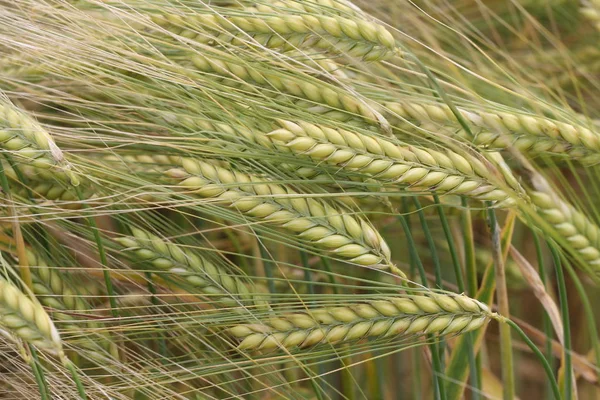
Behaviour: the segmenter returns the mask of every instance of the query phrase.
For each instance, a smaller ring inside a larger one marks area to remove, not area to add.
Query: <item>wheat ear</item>
[[[348,5],[348,3],[344,1],[332,0],[304,0],[300,1],[288,0],[271,1],[268,5],[264,4],[257,4],[255,7],[261,12],[274,14],[282,12],[295,11],[317,14],[321,14],[325,13],[346,16],[363,16],[356,12],[356,9]]]
[[[406,102],[391,102],[383,104],[390,112],[389,118],[398,117],[417,123],[428,129],[438,129],[430,123],[453,126],[456,134],[466,137],[478,146],[490,149],[503,149],[511,147],[534,155],[548,153],[566,155],[572,159],[576,159],[584,163],[596,163],[600,161],[600,134],[580,125],[575,125],[530,115],[502,112],[488,112],[458,108],[461,115],[472,128],[474,136],[469,138],[447,105]]]
[[[557,233],[564,238],[569,245],[577,252],[586,263],[583,267],[591,277],[600,282],[600,228],[584,214],[577,210],[571,205],[564,201],[553,191],[548,183],[539,176],[532,180],[536,190],[530,193],[531,200],[536,207],[538,212],[549,224],[553,226]]]
[[[226,307],[237,307],[241,305],[258,304],[253,295],[254,291],[249,284],[223,270],[213,263],[192,251],[166,241],[146,231],[131,227],[132,236],[123,237],[114,239],[132,253],[134,257],[149,264],[158,271],[170,273],[182,277],[188,283],[204,294],[216,297],[218,303]]]
[[[31,300],[11,283],[5,280],[0,278],[0,325],[14,333],[18,337],[44,350],[60,356],[63,356],[62,343],[59,334],[51,319],[40,304]]]
[[[0,101],[0,147],[32,166],[43,169],[56,169],[67,174],[74,185],[78,184],[78,179],[70,170],[70,164],[65,160],[62,152],[53,140],[48,132],[36,121],[28,115],[7,102]]]
[[[29,265],[33,268],[33,292],[42,304],[55,310],[51,315],[58,323],[63,322],[61,327],[72,330],[76,332],[80,332],[82,328],[80,324],[73,322],[73,316],[60,311],[67,311],[86,312],[92,309],[90,305],[82,299],[78,290],[72,285],[63,279],[60,273],[49,267],[45,260],[37,255],[30,249],[26,249],[26,253]],[[87,337],[80,342],[81,346],[87,350],[90,357],[99,361],[105,361],[104,352],[109,352],[113,357],[118,358],[118,350],[107,334],[101,334],[97,341]],[[86,326],[92,329],[96,329],[101,326],[93,321],[85,322]]]
[[[218,43],[231,42],[235,45],[248,44],[250,39],[264,47],[276,49],[281,48],[288,50],[311,47],[331,52],[346,54],[368,61],[385,59],[398,52],[393,36],[383,26],[363,20],[357,20],[336,16],[318,16],[306,14],[286,14],[282,13],[275,15],[262,14],[255,8],[244,9],[245,15],[235,14],[228,16],[214,14],[200,13],[193,15],[153,15],[152,20],[158,25],[186,37],[192,36],[203,43],[215,39]],[[212,32],[218,36],[212,38],[201,31]]]
[[[33,267],[34,279],[33,292],[41,297],[39,299],[42,304],[57,310],[66,310],[81,311],[90,309],[87,303],[80,298],[77,291],[73,287],[63,280],[59,273],[52,269],[48,265],[42,258],[37,256],[31,249],[26,249],[26,253],[29,266]],[[55,319],[72,319],[72,317],[58,313],[55,315],[61,315]]]
[[[592,22],[595,28],[600,32],[600,0],[588,0],[584,2],[585,6],[580,9],[581,14],[591,22]]]
[[[254,82],[258,84],[273,88],[283,93],[289,93],[296,97],[306,99],[312,102],[325,104],[334,109],[343,110],[351,114],[360,116],[371,123],[380,121],[384,118],[377,109],[378,105],[355,98],[357,97],[334,86],[315,79],[311,81],[308,76],[301,80],[293,76],[283,75],[267,71],[256,70],[251,64],[240,64],[238,60],[230,58],[217,58],[197,53],[191,60],[195,67],[201,71],[239,79],[248,82]]]
[[[286,185],[275,184],[264,178],[240,172],[232,169],[219,167],[209,162],[192,159],[182,159],[183,169],[175,169],[168,172],[170,176],[179,180],[179,186],[191,190],[200,197],[219,200],[229,207],[239,211],[255,220],[281,227],[296,234],[299,239],[318,248],[327,250],[338,256],[357,264],[371,267],[386,268],[392,267],[389,248],[375,228],[367,221],[343,211],[331,203],[318,198],[304,197]]]
[[[322,308],[300,312],[286,314],[268,319],[265,323],[236,325],[227,331],[239,341],[238,350],[266,350],[280,348],[290,350],[309,347],[321,344],[331,344],[355,341],[371,337],[389,337],[432,334],[446,335],[463,333],[477,329],[483,325],[492,315],[487,306],[482,303],[463,295],[445,294],[432,294],[427,296],[407,295],[362,302],[343,306]]]
[[[440,151],[410,146],[399,146],[387,140],[350,131],[325,127],[303,122],[295,123],[288,121],[281,121],[282,128],[269,133],[268,137],[281,147],[291,150],[295,154],[307,156],[319,163],[325,162],[351,172],[358,172],[366,175],[376,181],[404,185],[415,190],[449,193],[471,197],[475,199],[498,202],[498,206],[513,206],[514,200],[506,191],[491,183],[492,174],[484,163],[473,157],[466,157],[450,151]]]

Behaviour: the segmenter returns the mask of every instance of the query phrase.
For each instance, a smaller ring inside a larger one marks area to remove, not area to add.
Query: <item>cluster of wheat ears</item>
[[[598,393],[600,344],[594,304],[600,279],[600,184],[600,78],[600,3],[596,0],[513,1],[187,0],[0,0],[0,398],[179,399],[452,399],[515,398],[516,394],[537,398],[575,399]],[[523,366],[513,360],[517,355],[531,363]]]

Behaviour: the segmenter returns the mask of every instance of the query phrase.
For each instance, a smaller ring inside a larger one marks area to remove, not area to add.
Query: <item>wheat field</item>
[[[209,399],[385,400],[600,399],[600,205],[600,1],[589,0],[0,0],[0,399],[204,400]]]

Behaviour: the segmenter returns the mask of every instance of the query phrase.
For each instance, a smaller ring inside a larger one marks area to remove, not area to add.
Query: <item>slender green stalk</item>
[[[262,242],[258,243],[263,264],[268,287],[270,293],[273,294],[277,293],[277,290],[275,286],[275,280],[274,276],[273,271],[274,266],[270,256],[266,248]]]
[[[572,379],[573,375],[572,366],[570,321],[568,305],[566,284],[560,255],[554,243],[550,243],[550,248],[555,266],[557,278],[559,297],[559,302],[562,316],[564,341],[563,345],[564,357],[563,369],[564,373],[564,400],[571,400],[573,393]]]
[[[544,311],[543,324],[543,328],[546,340],[545,343],[545,352],[546,358],[551,367],[553,366],[554,358],[552,347],[552,341],[554,336],[554,332],[552,327],[552,323],[546,311]],[[541,244],[538,236],[536,232],[532,230],[532,233],[536,249],[536,254],[538,262],[540,278],[544,285],[548,288],[546,272],[543,254]],[[548,387],[547,388],[548,396],[550,396],[552,392],[551,391],[550,382],[547,382]]]
[[[87,400],[87,397],[85,389],[82,383],[78,372],[76,367],[72,362],[68,361],[66,361],[65,366],[70,372],[73,379],[76,385],[80,399],[85,400]]]
[[[431,346],[433,371],[432,371],[434,382],[434,398],[445,399],[445,394],[443,376],[444,367],[443,362],[443,357],[445,346],[443,339],[440,339],[438,343],[433,343]],[[442,270],[434,240],[432,236],[420,203],[416,197],[413,200],[418,212],[420,223],[428,245],[434,267],[435,279],[436,277],[435,284],[439,289],[443,289],[443,279],[441,273]]]
[[[596,368],[600,368],[600,348],[599,331],[593,308],[588,295],[580,279],[571,264],[564,260],[563,264],[567,271],[575,287],[583,306],[583,310],[586,318],[586,324],[590,338],[591,345],[595,360]]]
[[[500,230],[497,224],[495,210],[488,209],[489,220],[492,233],[492,247],[494,259],[496,287],[496,293],[499,312],[508,319],[510,314],[504,262],[500,234]],[[510,329],[508,325],[500,324],[500,338],[501,342],[500,347],[502,363],[503,394],[504,400],[512,400],[515,396],[514,366],[513,361],[511,333]]]
[[[438,214],[445,236],[452,261],[452,264],[459,293],[460,292],[464,292],[465,288],[462,270],[455,244],[453,236],[449,226],[448,220],[438,196],[434,194],[434,201],[437,206]]]
[[[519,334],[523,340],[533,352],[539,360],[543,367],[545,371],[555,400],[560,400],[561,398],[559,387],[551,367],[547,360],[543,354],[538,348],[529,338],[517,324],[510,320],[507,319],[503,322],[507,324]]]
[[[467,292],[470,296],[474,296],[477,292],[478,281],[475,252],[475,248],[471,212],[466,198],[462,198],[461,203],[463,210],[461,214],[462,228],[464,244],[465,268],[467,286]],[[480,354],[475,354],[474,347],[475,333],[468,333],[465,340],[472,342],[467,344],[470,375],[470,383],[473,389],[471,392],[472,400],[479,400],[482,384],[480,380],[481,358]]]
[[[99,229],[92,215],[89,217],[85,218],[86,222],[92,231],[96,245],[100,262],[103,267],[103,276],[107,293],[109,297],[109,301],[112,315],[115,319],[119,316],[115,293],[110,275],[110,270],[108,264],[103,242]],[[74,188],[85,209],[89,209],[89,205],[84,201],[85,199],[81,190],[78,186],[74,187]]]
[[[28,347],[32,357],[30,362],[38,388],[41,400],[49,400],[50,398],[49,390],[45,380],[43,370],[39,362],[39,358],[35,349],[33,345],[28,345]]]
[[[473,296],[477,293],[478,287],[478,280],[475,253],[475,247],[472,218],[467,199],[463,197],[462,204],[464,210],[461,215],[462,217],[462,223],[464,242],[466,280],[467,284],[466,286],[468,295]]]

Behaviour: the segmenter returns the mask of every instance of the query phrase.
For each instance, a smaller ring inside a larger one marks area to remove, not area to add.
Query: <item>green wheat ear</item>
[[[71,170],[70,164],[66,161],[62,151],[56,144],[48,132],[36,121],[24,112],[6,101],[2,101],[0,97],[0,147],[14,156],[21,161],[36,168],[58,171],[67,175],[74,186],[79,185],[79,179]]]
[[[335,344],[355,341],[367,338],[380,338],[432,334],[447,335],[468,332],[479,328],[493,316],[486,305],[463,295],[449,294],[432,294],[428,295],[405,295],[381,299],[371,300],[343,306],[312,309],[300,312],[277,314],[263,323],[239,324],[227,330],[239,342],[238,350],[269,350],[280,348],[288,350],[311,347],[321,344]]]
[[[281,120],[282,128],[269,133],[265,136],[277,147],[311,159],[318,163],[324,162],[338,167],[349,172],[357,172],[365,175],[375,181],[388,185],[395,185],[407,187],[412,190],[428,191],[461,195],[479,200],[497,202],[498,207],[512,207],[516,204],[515,197],[522,197],[521,188],[506,180],[500,182],[479,159],[447,150],[441,151],[413,146],[400,146],[388,140],[342,129],[316,125],[305,122],[295,122]],[[263,145],[265,134],[254,134],[262,139],[254,140]],[[514,188],[514,193],[505,190],[500,184]]]
[[[203,294],[209,295],[211,299],[216,298],[216,302],[224,307],[233,307],[259,305],[264,306],[263,301],[256,297],[256,291],[251,284],[233,275],[197,253],[161,238],[141,229],[130,227],[132,235],[114,239],[124,247],[126,251],[131,253],[132,257],[152,266],[157,273],[166,273],[180,277]]]
[[[39,303],[35,302],[30,299],[16,287],[12,283],[0,278],[0,326],[8,330],[26,342],[30,343],[41,349],[60,356],[64,356],[63,353],[62,342],[59,333],[54,324],[44,309]]]
[[[223,168],[210,161],[191,159],[182,159],[183,168],[170,170],[168,174],[179,182],[179,186],[188,190],[199,197],[217,200],[226,207],[236,210],[258,221],[280,227],[295,234],[302,241],[356,264],[376,268],[392,268],[390,249],[377,230],[366,220],[348,212],[344,212],[329,201],[312,197],[305,197],[288,186],[272,183],[262,177],[246,174],[230,168]]]

